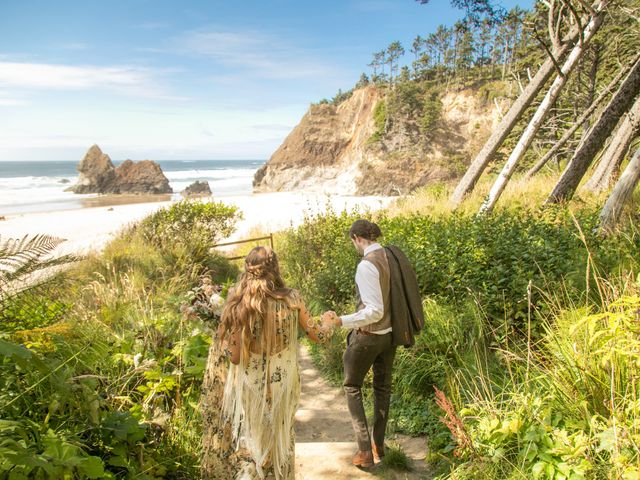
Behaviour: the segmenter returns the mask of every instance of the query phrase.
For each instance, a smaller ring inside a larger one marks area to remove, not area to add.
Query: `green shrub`
[[[384,135],[387,124],[387,104],[385,100],[379,100],[376,104],[373,111],[373,115],[375,130],[371,137],[367,141],[367,143],[374,143],[380,141]]]
[[[339,214],[330,211],[325,215],[309,217],[300,227],[288,230],[282,237],[279,255],[289,285],[300,290],[312,309],[316,313],[327,310],[339,311],[352,307],[351,303],[355,293],[354,275],[358,257],[347,235],[349,227],[358,216],[356,213],[343,212]]]
[[[5,301],[0,310],[0,329],[6,332],[25,329],[29,329],[45,327],[62,320],[70,308],[70,304],[50,296],[43,296],[42,288],[35,291],[26,291],[24,294],[13,297]]]
[[[332,105],[337,106],[339,105],[350,98],[353,94],[353,89],[344,92],[340,89],[339,89],[335,96],[332,98],[331,103]]]
[[[430,92],[426,94],[422,110],[422,116],[420,122],[420,130],[422,134],[426,136],[426,138],[432,138],[436,130],[438,123],[441,119],[442,103],[438,92]]]
[[[242,216],[236,206],[228,206],[220,202],[204,202],[195,200],[184,200],[159,210],[141,221],[134,229],[142,235],[146,241],[164,249],[168,249],[177,244],[188,248],[188,253],[195,256],[196,261],[206,258],[212,245],[221,239],[229,236],[235,229],[235,224]]]
[[[507,324],[506,334],[515,329],[523,332],[529,312],[539,316],[549,312],[549,299],[539,292],[562,287],[574,292],[584,291],[589,254],[570,215],[564,211],[551,209],[541,214],[520,209],[500,212],[484,217],[460,214],[437,218],[419,215],[388,218],[381,216],[378,221],[384,234],[383,243],[396,245],[403,249],[414,265],[423,295],[441,297],[455,305],[469,300],[477,304],[496,331]],[[321,309],[353,309],[355,288],[354,273],[358,258],[346,235],[350,224],[360,215],[356,213],[329,213],[308,218],[301,226],[286,233],[282,248],[285,267],[290,284],[298,288]],[[587,232],[588,240],[595,249],[592,257],[608,269],[620,264],[621,252],[625,252],[631,262],[638,240],[637,236],[625,242],[604,240]],[[579,220],[584,232],[593,231],[597,217],[592,212],[584,212]]]

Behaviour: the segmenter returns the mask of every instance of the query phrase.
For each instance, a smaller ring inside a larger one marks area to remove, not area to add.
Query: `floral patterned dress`
[[[247,362],[242,354],[240,363],[229,367],[223,395],[222,410],[223,423],[231,426],[232,445],[236,452],[245,451],[247,456],[239,462],[236,478],[244,480],[272,478],[279,480],[294,479],[295,442],[294,419],[300,396],[300,378],[298,366],[298,309],[288,307],[284,301],[276,301],[275,306],[276,336],[277,351],[270,352],[260,351],[259,340],[261,333],[259,323],[252,333],[252,347]]]
[[[203,383],[200,410],[202,414],[203,426],[203,434],[201,464],[200,468],[202,480],[226,480],[234,478],[239,470],[240,464],[246,461],[244,452],[236,451],[233,447],[232,429],[230,424],[224,422],[220,414],[226,379],[228,375],[228,356],[224,350],[217,334],[213,334]]]

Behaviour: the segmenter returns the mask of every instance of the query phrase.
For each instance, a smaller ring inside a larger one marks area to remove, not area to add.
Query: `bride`
[[[327,325],[316,326],[296,291],[286,287],[280,273],[276,254],[269,247],[256,247],[245,257],[245,269],[234,288],[230,291],[223,310],[218,335],[231,361],[224,388],[221,417],[222,423],[231,427],[232,450],[245,450],[236,479],[294,479],[294,418],[300,395],[300,383],[298,367],[298,331],[300,327],[315,342],[324,342],[332,329]]]

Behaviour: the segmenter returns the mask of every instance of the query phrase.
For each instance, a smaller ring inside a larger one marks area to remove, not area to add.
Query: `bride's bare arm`
[[[316,323],[311,317],[308,311],[304,305],[301,304],[299,314],[299,325],[310,339],[315,343],[326,343],[331,336],[334,328],[325,325]]]

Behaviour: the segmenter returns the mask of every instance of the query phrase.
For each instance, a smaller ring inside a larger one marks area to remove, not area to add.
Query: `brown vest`
[[[362,258],[372,263],[378,271],[383,300],[384,310],[382,319],[375,323],[361,327],[361,330],[373,332],[391,328],[390,303],[390,269],[385,250],[381,248],[373,251]],[[365,306],[362,301],[356,284],[357,302],[357,311],[362,310]]]

